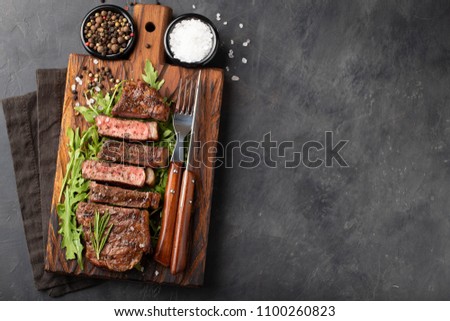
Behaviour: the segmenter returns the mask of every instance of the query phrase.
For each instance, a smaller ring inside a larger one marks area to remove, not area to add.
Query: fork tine
[[[183,79],[181,78],[180,78],[178,86],[178,92],[176,105],[175,110],[176,113],[180,113],[180,106],[181,102],[182,88]]]
[[[184,85],[183,92],[183,98],[182,107],[180,111],[181,114],[184,114],[186,108],[187,102],[188,101],[186,101],[188,97],[187,96],[187,87],[189,83],[189,80],[186,80]]]
[[[186,111],[186,115],[190,115],[192,114],[194,98],[194,83],[192,79],[190,83],[189,96],[189,100],[188,107]]]
[[[193,106],[195,98],[196,84],[192,78],[186,79],[180,78],[178,86],[178,91],[175,112],[179,114],[187,115],[188,116],[192,116],[193,112],[194,106]]]

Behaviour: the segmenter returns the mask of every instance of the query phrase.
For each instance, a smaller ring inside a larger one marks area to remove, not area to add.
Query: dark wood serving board
[[[71,54],[69,58],[59,146],[47,246],[45,265],[47,271],[67,274],[109,279],[124,279],[151,282],[174,284],[185,286],[199,286],[203,284],[210,217],[214,170],[211,157],[207,150],[201,150],[196,158],[203,161],[203,166],[193,170],[197,178],[195,204],[189,248],[190,252],[186,271],[175,276],[171,275],[168,269],[156,263],[149,257],[143,260],[143,273],[136,270],[123,273],[113,272],[93,266],[86,259],[84,270],[80,270],[75,260],[65,261],[65,250],[61,249],[61,237],[58,233],[58,220],[56,209],[64,175],[68,161],[67,139],[66,132],[68,128],[78,128],[85,130],[88,126],[81,115],[76,115],[74,110],[75,102],[71,89],[77,75],[81,73],[82,67],[87,66],[89,70],[108,66],[116,78],[123,79],[140,79],[147,58],[158,69],[161,78],[165,79],[165,83],[161,90],[162,95],[169,97],[175,92],[180,77],[192,76],[198,71],[171,65],[165,63],[163,41],[164,33],[173,13],[170,8],[159,5],[135,5],[134,10],[134,18],[138,30],[136,47],[128,60],[110,61],[105,61],[98,59],[98,64],[94,63],[95,58],[87,55]],[[205,68],[202,73],[202,79],[205,85],[201,99],[201,108],[197,111],[198,137],[201,143],[209,142],[208,146],[214,149],[218,136],[223,84],[223,70],[214,68]],[[81,102],[85,101],[82,95],[88,80],[84,80],[82,86],[77,86],[78,98]],[[156,27],[153,32],[147,32],[145,27],[147,23],[153,23]]]

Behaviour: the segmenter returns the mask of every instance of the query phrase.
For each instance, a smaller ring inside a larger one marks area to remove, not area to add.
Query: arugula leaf
[[[82,106],[77,106],[79,107],[75,107],[75,110],[82,114],[87,122],[91,124],[94,124],[95,122],[95,118],[98,114],[93,110],[89,108]]]
[[[144,73],[143,75],[142,73],[142,79],[153,88],[157,90],[160,90],[165,81],[164,79],[159,81],[157,80],[158,78],[158,72],[153,66],[151,62],[147,59],[145,64]]]
[[[64,202],[57,205],[57,213],[59,218],[60,226],[59,232],[62,236],[61,247],[66,250],[66,260],[77,259],[80,269],[83,269],[83,262],[82,258],[83,246],[81,242],[82,229],[81,226],[77,226],[76,218],[75,214],[78,203],[87,199],[89,187],[89,181],[83,178],[81,174],[82,162],[98,154],[103,141],[99,138],[96,126],[92,126],[81,134],[78,128],[74,131],[70,129],[66,132],[69,140],[69,159],[62,185],[60,198],[64,194]]]

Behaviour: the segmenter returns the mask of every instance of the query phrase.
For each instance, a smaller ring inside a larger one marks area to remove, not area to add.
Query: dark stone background
[[[231,47],[236,57],[223,63],[232,69],[226,75],[220,141],[225,144],[234,140],[261,140],[264,133],[271,131],[273,140],[295,140],[298,152],[303,143],[309,140],[323,141],[325,131],[333,131],[335,140],[350,140],[342,152],[350,167],[308,169],[303,166],[293,169],[279,168],[271,169],[263,165],[251,170],[238,168],[238,156],[233,160],[234,168],[218,168],[216,172],[206,271],[205,286],[199,290],[113,281],[94,288],[66,296],[62,299],[144,299],[148,300],[207,299],[358,299],[409,300],[450,299],[450,174],[449,170],[450,150],[450,3],[446,1],[331,1],[210,1],[161,1],[174,8],[174,15],[192,11],[192,3],[197,5],[196,11],[216,21],[223,41],[222,58]],[[82,15],[99,2],[59,0],[28,1],[3,0],[0,12],[0,98],[35,90],[35,68],[65,67],[69,52],[83,52],[77,34]],[[14,182],[14,175],[3,115],[0,111],[0,299],[48,299],[47,295],[34,289]],[[234,73],[240,77],[239,83],[229,80]],[[240,44],[248,38],[252,41],[247,48]],[[222,20],[217,22],[214,15],[221,12]],[[247,64],[240,63],[241,57],[249,59]]]

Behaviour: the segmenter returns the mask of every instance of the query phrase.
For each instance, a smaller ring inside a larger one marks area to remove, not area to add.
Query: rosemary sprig
[[[113,224],[112,224],[107,228],[108,223],[110,219],[110,214],[107,212],[100,216],[99,212],[97,211],[95,212],[94,223],[91,228],[92,244],[95,251],[97,259],[100,259],[100,254],[102,250],[105,245],[107,240],[109,237]]]

